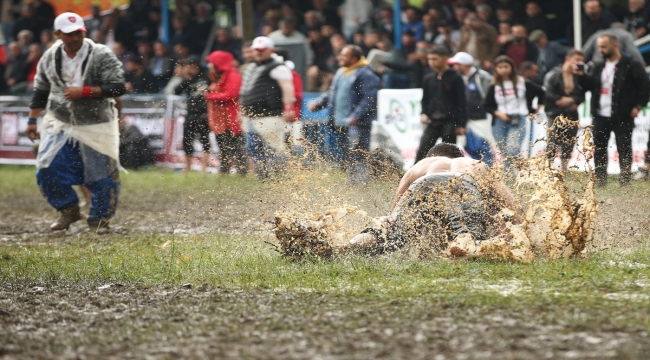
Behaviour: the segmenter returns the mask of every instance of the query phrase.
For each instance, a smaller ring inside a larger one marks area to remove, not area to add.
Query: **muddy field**
[[[610,253],[615,256],[641,251],[632,265],[608,278],[598,263],[574,264],[576,277],[583,276],[579,267],[598,270],[598,280],[588,282],[586,293],[563,294],[563,280],[544,289],[533,283],[519,296],[520,289],[509,290],[489,271],[491,264],[482,263],[458,265],[472,274],[486,270],[484,280],[468,284],[465,274],[457,279],[468,293],[444,290],[458,285],[452,275],[445,282],[399,293],[384,293],[372,279],[360,286],[362,290],[281,288],[254,285],[237,288],[224,287],[217,281],[164,284],[153,280],[115,282],[102,279],[70,280],[63,275],[39,278],[31,275],[21,279],[6,269],[20,261],[20,251],[47,251],[48,257],[63,256],[56,251],[95,241],[110,250],[110,242],[129,244],[144,236],[167,238],[200,238],[218,233],[268,240],[274,212],[291,204],[295,207],[326,201],[338,201],[361,208],[373,217],[383,215],[390,205],[397,178],[381,179],[366,187],[344,187],[341,174],[324,169],[315,177],[287,179],[262,183],[253,178],[192,174],[188,176],[157,169],[122,176],[123,185],[118,212],[109,235],[91,235],[81,221],[66,232],[53,234],[47,230],[56,214],[38,192],[31,168],[0,167],[0,348],[0,358],[141,359],[196,358],[360,359],[381,358],[435,359],[644,358],[650,350],[650,299],[648,295],[650,256],[647,247],[650,230],[650,183],[638,182],[622,190],[615,181],[597,193],[600,204],[595,242],[590,248],[592,254]],[[273,259],[269,273],[286,266],[267,245],[260,245],[265,259]],[[525,266],[507,272],[512,280],[531,275]],[[554,266],[549,284],[570,272]],[[297,189],[304,183],[313,184],[308,191]],[[618,284],[616,276],[631,276]],[[322,275],[337,278],[335,270]],[[299,273],[301,264],[289,264]],[[336,195],[323,196],[326,188]]]
[[[252,292],[174,288],[139,288],[134,286],[88,287],[58,286],[54,288],[4,288],[0,295],[3,340],[0,349],[2,358],[131,359],[199,358],[354,359],[392,358],[425,359],[461,359],[610,358],[614,359],[643,358],[650,348],[647,329],[620,329],[611,324],[595,327],[589,325],[565,326],[561,319],[571,317],[580,309],[557,309],[556,318],[544,318],[533,309],[516,312],[434,302],[428,293],[418,299],[380,300],[307,293]],[[603,315],[583,311],[582,316],[599,318]]]

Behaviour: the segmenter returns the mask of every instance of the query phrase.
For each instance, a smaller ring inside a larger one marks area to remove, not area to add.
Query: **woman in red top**
[[[208,120],[210,129],[215,133],[218,146],[221,151],[221,160],[220,173],[228,173],[232,164],[236,167],[238,174],[246,175],[248,169],[246,156],[244,148],[245,140],[239,120],[239,93],[242,82],[239,72],[233,65],[234,58],[231,53],[224,51],[214,51],[206,57],[210,74],[211,83],[206,94]]]

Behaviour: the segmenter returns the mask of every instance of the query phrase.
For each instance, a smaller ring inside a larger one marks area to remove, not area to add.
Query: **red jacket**
[[[301,110],[303,95],[303,83],[301,77],[295,70],[291,70],[293,75],[293,82],[296,101],[294,107],[295,116],[292,122],[296,122],[300,118]]]
[[[239,93],[242,82],[241,76],[238,71],[232,64],[234,59],[233,55],[225,51],[214,51],[206,57],[206,61],[212,63],[220,76],[217,80],[211,83],[205,96],[207,103],[207,111],[209,126],[212,131],[216,134],[222,134],[229,130],[235,135],[242,134],[242,129],[238,119],[239,106],[238,102],[239,98]]]

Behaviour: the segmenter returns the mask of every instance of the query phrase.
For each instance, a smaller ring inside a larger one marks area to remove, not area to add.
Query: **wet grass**
[[[217,232],[186,236],[136,233],[101,235],[82,233],[65,237],[37,237],[31,241],[0,241],[0,358],[130,358],[427,358],[482,357],[505,358],[575,357],[586,358],[640,358],[650,350],[650,237],[646,227],[628,233],[617,231],[616,243],[625,245],[592,253],[588,258],[536,262],[530,265],[476,261],[417,260],[397,256],[374,258],[356,256],[330,261],[310,259],[294,263],[280,257],[267,242],[274,239],[264,233],[236,235]],[[245,179],[196,174],[183,176],[163,168],[123,175],[123,211],[165,211],[179,203],[204,198],[225,198],[226,203],[270,201],[280,193],[278,182],[261,183],[251,177]],[[27,209],[22,199],[42,200],[34,183],[32,168],[1,167],[0,172],[0,209],[5,212],[47,211],[46,204]],[[648,199],[649,183],[634,183],[631,188],[620,190],[613,177],[610,186],[597,192],[613,228],[620,220],[617,216],[628,211],[644,216],[643,208],[629,208]],[[384,208],[392,195],[393,180],[387,180],[370,189],[359,189],[347,197],[351,202],[388,197],[384,202],[372,206]],[[340,179],[342,174],[329,172],[335,180],[305,178],[316,186]]]

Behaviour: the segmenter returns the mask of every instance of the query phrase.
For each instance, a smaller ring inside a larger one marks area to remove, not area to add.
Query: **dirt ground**
[[[641,327],[634,330],[618,328],[596,309],[558,308],[550,318],[549,312],[514,304],[518,311],[496,307],[455,306],[430,294],[415,298],[396,299],[348,297],[335,294],[262,291],[253,292],[229,291],[204,287],[147,287],[130,284],[9,284],[0,280],[0,358],[127,359],[209,358],[354,359],[386,358],[439,359],[643,358],[650,352],[648,329]],[[194,189],[168,192],[157,189],[146,190],[123,187],[118,211],[110,233],[126,236],[153,233],[197,234],[218,232],[243,234],[268,233],[275,212],[294,191],[277,183],[256,184],[244,197],[229,187],[222,190],[221,195],[207,196],[214,178],[206,175],[206,184]],[[87,232],[86,225],[81,221],[64,233],[53,234],[47,229],[56,215],[33,185],[27,190],[0,195],[0,246],[13,244],[34,245],[70,240]],[[595,248],[629,248],[631,243],[647,238],[650,226],[649,185],[636,183],[629,189],[619,190],[616,183],[599,195],[600,206]],[[380,216],[388,209],[392,196],[392,185],[379,188],[358,188],[350,190],[350,202],[360,206],[372,216]],[[561,319],[575,316],[600,319],[595,325],[567,325]],[[640,306],[647,309],[647,301]]]
[[[255,359],[361,359],[386,358],[419,359],[528,359],[551,358],[609,359],[642,358],[650,349],[647,329],[623,330],[611,325],[567,327],[561,321],[580,312],[586,317],[607,316],[588,309],[557,309],[556,318],[546,318],[533,309],[515,312],[438,303],[425,293],[422,298],[395,300],[368,300],[316,293],[246,292],[184,288],[144,288],[114,284],[110,286],[69,287],[61,284],[53,287],[6,287],[0,290],[0,323],[0,359],[39,358],[88,359],[250,358]]]

